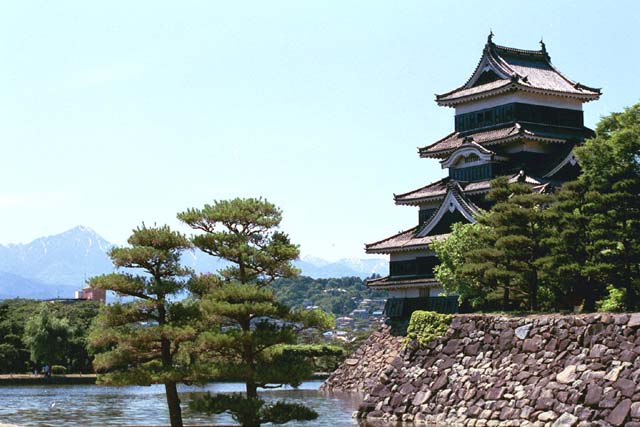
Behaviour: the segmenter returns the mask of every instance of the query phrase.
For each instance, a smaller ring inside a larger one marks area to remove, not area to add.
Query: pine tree
[[[277,301],[273,291],[269,286],[277,277],[292,277],[299,273],[291,263],[299,254],[298,247],[291,243],[287,235],[278,229],[283,214],[277,207],[263,199],[235,199],[227,201],[217,201],[200,209],[191,209],[178,214],[178,218],[201,233],[192,238],[193,244],[204,252],[231,262],[231,266],[220,271],[219,276],[209,275],[193,279],[202,299],[201,308],[205,318],[219,322],[219,326],[203,334],[198,341],[200,359],[210,367],[209,375],[211,379],[222,378],[244,381],[246,389],[246,396],[207,395],[194,401],[193,408],[200,411],[216,413],[228,411],[244,426],[256,427],[265,422],[283,423],[293,419],[311,419],[317,415],[298,405],[281,403],[267,406],[258,396],[257,390],[283,384],[296,386],[311,373],[313,357],[330,355],[342,352],[339,348],[297,344],[297,335],[301,329],[314,328],[326,329],[332,326],[333,318],[319,311],[294,311]]]
[[[594,212],[590,212],[586,189],[583,181],[571,181],[562,185],[553,202],[545,213],[550,227],[544,242],[549,251],[538,263],[541,269],[541,274],[549,285],[551,305],[555,308],[570,308],[582,304],[583,311],[590,312],[596,310],[596,301],[605,294],[605,288],[614,266],[600,256],[595,233],[592,229]]]
[[[182,427],[182,417],[177,387],[178,382],[192,379],[195,374],[192,370],[191,357],[188,353],[189,345],[197,336],[195,325],[199,317],[198,307],[189,300],[177,301],[173,298],[186,290],[186,279],[190,271],[180,266],[180,253],[191,246],[190,241],[180,233],[173,231],[167,226],[149,228],[144,225],[134,230],[128,241],[130,247],[114,247],[109,254],[116,268],[139,269],[143,274],[116,273],[93,277],[89,282],[92,288],[113,291],[120,295],[130,297],[132,301],[103,306],[90,336],[90,344],[96,353],[94,365],[99,374],[98,379],[101,384],[135,384],[139,385],[164,384],[171,423],[172,427]]]
[[[545,223],[542,210],[551,200],[551,196],[533,192],[530,186],[522,182],[510,183],[503,176],[492,181],[492,189],[487,198],[495,202],[489,213],[480,217],[478,222],[490,229],[485,233],[482,247],[468,252],[463,273],[482,281],[488,288],[503,289],[503,307],[508,310],[513,299],[520,300],[524,307],[534,311],[538,309],[538,295],[540,287],[537,262],[544,254],[543,240],[545,231]]]
[[[207,204],[201,209],[190,209],[177,215],[179,219],[194,229],[203,232],[192,239],[195,246],[210,255],[230,261],[233,265],[220,271],[220,275],[227,281],[235,280],[243,284],[251,283],[260,286],[270,285],[277,277],[294,277],[300,272],[290,263],[299,256],[299,248],[291,243],[288,236],[277,229],[282,219],[282,212],[274,205],[260,198],[236,198],[231,200],[216,201],[211,205]]]
[[[297,406],[280,405],[275,408],[271,405],[266,405],[258,396],[257,389],[279,387],[283,384],[297,386],[305,379],[309,378],[313,371],[312,358],[330,356],[341,353],[340,349],[330,346],[296,344],[301,331],[311,328],[328,329],[334,326],[332,317],[318,310],[308,311],[295,311],[276,301],[273,289],[233,282],[221,284],[203,297],[202,308],[205,315],[220,322],[221,327],[203,333],[198,342],[197,348],[200,356],[208,364],[210,378],[243,381],[246,385],[246,398],[240,396],[206,395],[195,400],[192,407],[197,410],[215,413],[228,411],[244,426],[253,427],[268,422],[275,422],[273,411],[278,412],[280,421],[315,419],[318,415],[312,411],[299,410]],[[292,411],[287,416],[287,408]]]
[[[586,206],[591,216],[590,228],[600,262],[612,264],[611,284],[625,291],[627,309],[637,309],[640,305],[639,297],[640,275],[640,102],[621,113],[614,113],[602,119],[596,129],[596,136],[575,151],[583,168],[580,179],[587,189],[586,198]]]

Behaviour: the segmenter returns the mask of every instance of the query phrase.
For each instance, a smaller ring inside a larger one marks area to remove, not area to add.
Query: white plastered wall
[[[459,105],[455,107],[455,115],[462,114],[516,102],[545,106],[570,109],[575,110],[582,111],[582,102],[579,100],[568,98],[546,95],[523,92],[517,92],[508,94],[491,97]]]

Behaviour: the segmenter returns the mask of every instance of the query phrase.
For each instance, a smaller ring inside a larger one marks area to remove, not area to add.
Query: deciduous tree
[[[42,304],[40,310],[36,316],[32,318],[26,323],[23,340],[30,353],[31,361],[37,364],[47,364],[51,366],[55,364],[66,365],[68,356],[69,342],[72,335],[72,331],[67,319],[59,318],[54,315],[46,304]]]
[[[468,302],[475,307],[481,306],[486,302],[487,294],[486,283],[471,275],[462,274],[468,252],[483,247],[486,234],[490,231],[487,226],[477,223],[454,223],[450,235],[445,239],[432,242],[431,247],[440,261],[439,265],[434,268],[435,278],[441,283],[447,294],[458,295],[461,303]]]

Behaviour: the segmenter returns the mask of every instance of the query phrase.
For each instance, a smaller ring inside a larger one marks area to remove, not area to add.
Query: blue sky
[[[417,1],[215,2],[208,1],[0,2],[0,134],[3,154],[0,172],[0,243],[25,242],[42,235],[54,234],[80,224],[91,227],[110,241],[123,244],[133,227],[143,222],[176,225],[175,212],[223,198],[264,196],[284,210],[283,228],[304,253],[325,258],[364,257],[363,245],[415,225],[418,215],[414,208],[394,206],[391,196],[423,185],[444,175],[437,161],[417,158],[416,147],[431,143],[453,130],[453,110],[435,105],[434,94],[447,91],[465,82],[477,64],[490,27],[498,44],[536,50],[542,35],[555,65],[574,80],[604,89],[602,99],[585,105],[585,122],[592,127],[601,116],[638,102],[640,3],[634,1],[438,2]]]

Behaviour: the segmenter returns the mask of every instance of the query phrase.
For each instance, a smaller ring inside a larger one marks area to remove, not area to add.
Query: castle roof
[[[445,158],[454,151],[459,148],[470,139],[475,143],[485,148],[491,146],[521,140],[532,140],[547,143],[564,143],[571,140],[582,140],[594,133],[588,128],[573,128],[561,126],[555,126],[516,122],[505,126],[471,132],[460,132],[456,131],[430,145],[417,148],[421,158]]]
[[[451,91],[436,96],[436,102],[443,106],[455,106],[459,104],[514,91],[520,91],[566,97],[577,99],[583,102],[598,99],[601,93],[600,88],[593,88],[571,80],[555,68],[546,49],[545,43],[541,42],[541,50],[525,50],[497,45],[492,42],[493,34],[490,34],[482,55],[474,72],[467,82],[461,86]]]
[[[449,187],[453,181],[449,176],[438,181],[429,184],[425,186],[402,194],[394,195],[394,200],[397,205],[410,205],[415,206],[427,202],[443,199],[446,195]],[[485,193],[490,190],[490,184],[491,180],[481,180],[483,181],[465,182],[455,182],[462,193],[467,196]],[[540,179],[529,175],[517,173],[509,177],[509,182],[512,183],[519,181],[529,184],[536,188],[545,184],[545,180]]]
[[[420,237],[416,234],[424,227],[420,226],[417,226],[401,232],[376,242],[364,245],[366,252],[370,254],[376,253],[387,254],[393,252],[399,252],[423,249],[428,249],[428,245],[435,240],[446,238],[449,234]]]

